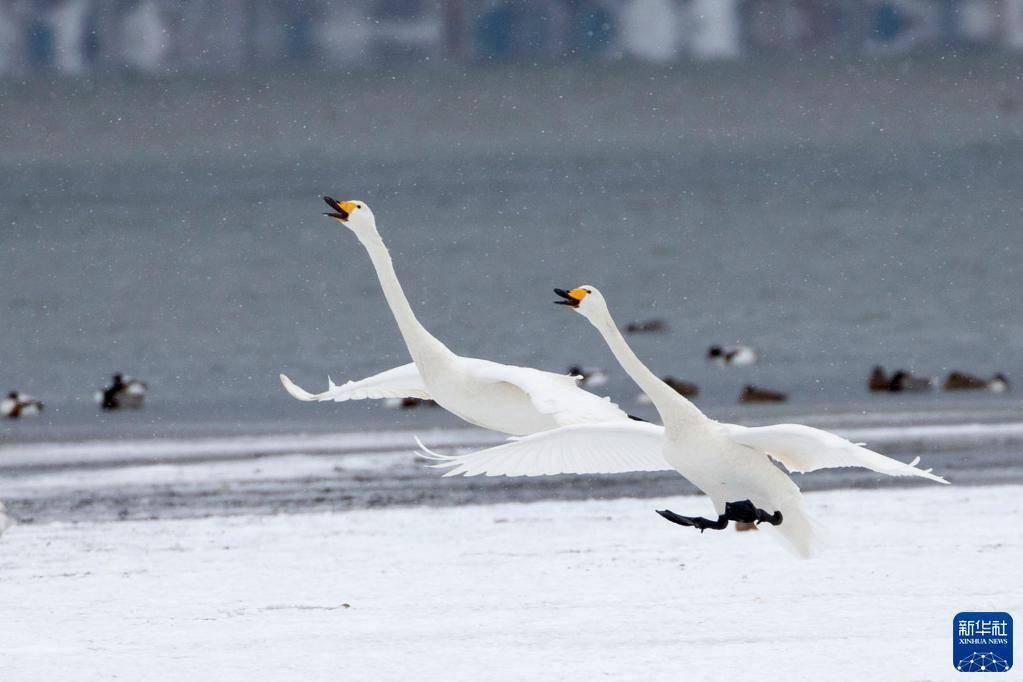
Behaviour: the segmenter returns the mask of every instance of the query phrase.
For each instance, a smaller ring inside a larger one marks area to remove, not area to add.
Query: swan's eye
[[[592,292],[592,290],[590,289],[585,289],[585,290],[587,294],[591,294]]]

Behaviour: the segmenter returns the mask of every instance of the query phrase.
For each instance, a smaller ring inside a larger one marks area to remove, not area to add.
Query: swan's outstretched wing
[[[760,427],[745,427],[737,425],[724,425],[732,438],[739,443],[768,454],[792,472],[807,472],[825,468],[850,467],[861,467],[892,476],[916,476],[947,484],[946,480],[923,469],[916,468],[919,457],[907,464],[885,456],[826,431],[798,424],[782,424]]]
[[[413,397],[426,400],[431,398],[414,363],[409,363],[358,381],[350,381],[340,386],[336,385],[328,378],[329,387],[327,391],[316,394],[309,393],[294,383],[285,374],[280,374],[281,383],[291,396],[299,400],[308,401],[334,401],[341,402],[351,400]]]
[[[532,368],[507,365],[471,358],[463,358],[465,368],[481,381],[500,382],[511,384],[526,393],[537,410],[542,413],[552,415],[560,426],[628,420],[628,415],[607,397],[600,397],[577,386],[578,378],[572,376],[556,374]]]
[[[643,422],[627,421],[620,422],[566,426],[515,439],[498,446],[462,455],[440,455],[429,450],[416,438],[421,450],[418,455],[435,462],[434,467],[450,469],[443,475],[530,476],[565,474],[603,474],[673,469],[662,457],[664,427]]]

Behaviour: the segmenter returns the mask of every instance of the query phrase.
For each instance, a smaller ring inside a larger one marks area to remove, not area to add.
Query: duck
[[[668,327],[666,320],[657,318],[647,320],[630,322],[625,325],[625,329],[626,333],[661,333],[667,331]]]
[[[1011,384],[1008,379],[1007,376],[1002,373],[996,373],[988,383],[988,390],[995,393],[1002,393],[1011,389]]]
[[[659,378],[636,355],[613,320],[604,296],[595,286],[585,285],[569,290],[554,290],[564,300],[558,302],[586,318],[602,337],[623,369],[653,401],[664,426],[637,421],[567,426],[513,440],[497,446],[466,454],[446,455],[430,451],[417,437],[418,455],[445,472],[443,476],[527,476],[675,470],[709,497],[716,513],[714,518],[681,515],[667,509],[655,511],[664,519],[676,525],[704,531],[726,529],[731,521],[764,525],[801,557],[811,556],[819,534],[817,522],[807,513],[799,488],[786,472],[806,472],[833,467],[860,467],[888,475],[921,477],[944,485],[949,482],[928,470],[916,468],[919,457],[907,464],[888,457],[826,431],[799,424],[748,427],[715,421]]]
[[[687,398],[693,398],[699,396],[699,387],[695,384],[669,375],[661,378],[664,383],[676,391],[680,395]]]
[[[609,380],[609,375],[607,371],[603,369],[595,367],[585,367],[577,365],[572,365],[567,372],[568,376],[579,377],[579,385],[585,387],[598,387],[606,385]]]
[[[699,394],[699,387],[695,384],[675,377],[670,375],[667,375],[661,378],[663,382],[672,388],[681,395],[687,398],[696,398]],[[636,398],[636,402],[645,405],[653,403],[646,394],[641,392]]]
[[[115,372],[112,378],[111,384],[93,395],[102,410],[109,411],[123,409],[140,409],[143,405],[148,389],[147,384],[141,380]]]
[[[328,389],[320,393],[309,393],[283,374],[278,375],[284,388],[293,398],[304,401],[344,401],[360,399],[411,398],[432,399],[448,411],[473,425],[515,436],[524,436],[564,425],[593,422],[630,421],[628,415],[609,399],[589,392],[579,386],[577,377],[457,355],[426,329],[416,316],[398,279],[391,257],[378,230],[374,212],[365,202],[358,200],[338,201],[330,197],[323,198],[331,210],[326,216],[353,233],[367,251],[388,306],[413,361],[364,379],[336,385],[328,378]]]
[[[384,406],[393,409],[414,409],[418,407],[437,407],[436,401],[431,400],[427,400],[411,397],[403,398],[390,398],[384,399]]]
[[[964,390],[986,390],[998,393],[1005,392],[1010,387],[1007,377],[1001,373],[997,373],[987,380],[964,372],[952,371],[945,380],[942,387],[945,391]]]
[[[887,374],[883,366],[878,365],[873,367],[868,379],[868,390],[872,392],[886,392],[891,390],[891,379]]]
[[[15,419],[26,417],[38,416],[44,410],[44,405],[41,401],[26,394],[16,391],[11,391],[0,402],[0,416],[10,419]]]
[[[924,392],[929,391],[933,388],[934,382],[933,378],[913,375],[912,373],[906,370],[897,370],[891,377],[889,384],[889,391],[894,392]]]
[[[708,349],[707,358],[716,364],[721,367],[730,366],[739,367],[752,365],[756,363],[758,359],[758,353],[752,348],[745,345],[739,345],[727,347],[723,347],[719,345],[713,345]]]
[[[752,385],[746,385],[743,389],[738,399],[740,403],[784,402],[788,400],[788,395],[785,393]]]

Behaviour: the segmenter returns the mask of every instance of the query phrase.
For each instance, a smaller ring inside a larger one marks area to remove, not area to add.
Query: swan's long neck
[[[623,336],[608,311],[591,321],[603,337],[614,355],[622,367],[652,401],[659,413],[666,427],[678,421],[692,422],[706,419],[705,415],[694,405],[665,383],[644,364],[640,361]]]
[[[359,238],[367,250],[381,285],[384,295],[397,323],[403,338],[414,361],[418,364],[423,360],[431,357],[451,355],[451,351],[425,329],[416,317],[396,275],[390,255],[379,234],[375,234]]]

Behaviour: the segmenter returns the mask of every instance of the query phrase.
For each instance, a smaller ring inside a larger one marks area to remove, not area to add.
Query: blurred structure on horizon
[[[843,55],[897,53],[913,50],[988,49],[1023,50],[1023,0],[290,0],[0,0],[0,74],[26,75],[51,72],[70,74],[125,70],[146,73],[187,72],[240,72],[301,63],[338,68],[445,59],[466,62],[549,62],[594,59],[629,59],[666,63],[681,59],[730,59],[785,52],[823,58]]]

